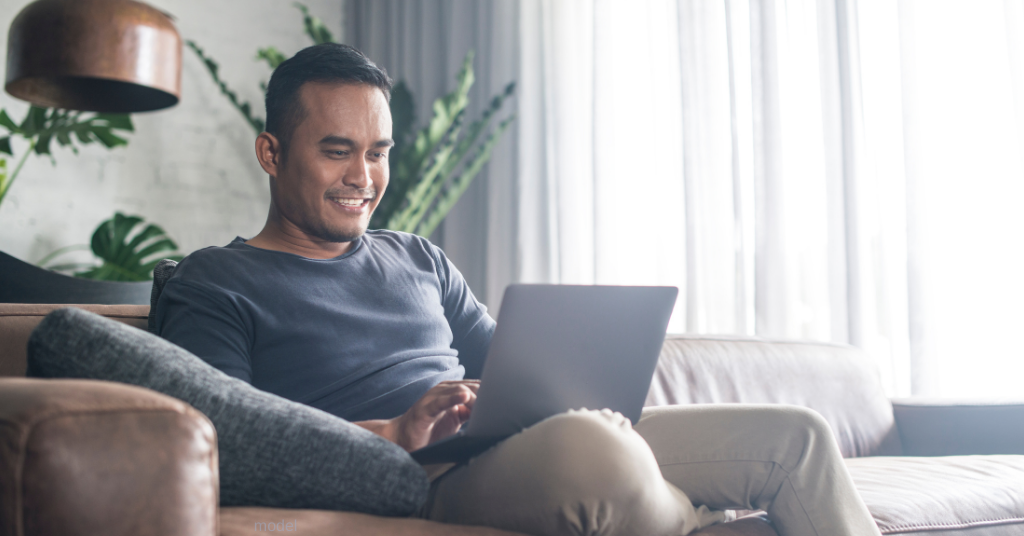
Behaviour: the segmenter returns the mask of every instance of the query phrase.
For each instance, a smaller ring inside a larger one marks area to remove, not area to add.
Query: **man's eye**
[[[337,156],[344,156],[348,154],[348,151],[341,150],[338,150],[334,151],[330,151],[330,154]]]

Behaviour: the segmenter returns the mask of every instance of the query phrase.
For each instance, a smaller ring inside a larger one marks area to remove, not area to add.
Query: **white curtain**
[[[491,74],[476,96],[479,102],[511,78],[517,79],[517,124],[489,167],[435,237],[466,274],[475,291],[494,309],[507,283],[528,282],[676,285],[682,291],[669,330],[694,333],[731,333],[852,343],[877,361],[890,395],[1012,395],[1024,367],[1024,353],[1010,338],[1024,318],[1018,303],[1024,301],[1021,203],[1024,199],[1024,0],[943,1],[927,0],[655,0],[383,1],[349,0],[349,27],[357,45],[431,97],[442,94],[446,82],[469,45],[478,48],[477,69]]]
[[[520,280],[566,283],[667,284],[682,289],[670,330],[696,333],[734,333],[855,343],[868,349],[881,366],[886,384],[894,394],[908,394],[910,385],[907,315],[905,193],[901,180],[891,180],[903,161],[887,162],[865,133],[876,126],[864,109],[865,90],[859,67],[856,7],[841,0],[604,1],[524,0],[520,3],[520,55],[519,216]]]
[[[1019,0],[987,0],[967,3],[948,0],[900,0],[899,7],[904,133],[909,207],[910,281],[914,384],[915,394],[956,396],[1021,396],[1020,378],[1024,377],[1024,348],[1017,340],[1024,318],[1024,240],[1020,237],[1024,228],[1024,122],[1024,3]]]

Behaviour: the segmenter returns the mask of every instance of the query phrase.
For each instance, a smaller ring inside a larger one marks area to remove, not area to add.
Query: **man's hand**
[[[444,381],[430,390],[404,414],[391,420],[381,421],[363,421],[354,423],[375,433],[395,443],[410,452],[453,434],[469,419],[480,383],[478,380]]]

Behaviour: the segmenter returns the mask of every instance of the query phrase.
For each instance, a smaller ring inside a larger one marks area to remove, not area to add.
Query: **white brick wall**
[[[236,235],[253,236],[263,225],[269,200],[267,180],[254,157],[254,132],[219,93],[198,58],[186,48],[183,63],[182,101],[174,108],[132,116],[136,127],[127,147],[107,150],[99,146],[88,146],[77,156],[53,143],[56,167],[46,158],[31,156],[0,208],[0,250],[33,263],[57,247],[87,242],[96,225],[117,211],[139,215],[164,227],[186,253],[206,246],[227,244]],[[263,115],[262,95],[257,81],[269,79],[269,68],[254,60],[256,48],[273,44],[289,55],[311,43],[301,31],[301,14],[286,0],[148,0],[153,5],[173,15],[183,39],[194,39],[221,64],[221,76]],[[307,0],[303,1],[341,38],[343,0]],[[6,58],[6,29],[28,0],[0,0],[0,28],[4,28],[0,58]],[[28,105],[3,92],[0,103],[17,122],[23,117]],[[24,153],[25,143],[15,144],[16,157]]]

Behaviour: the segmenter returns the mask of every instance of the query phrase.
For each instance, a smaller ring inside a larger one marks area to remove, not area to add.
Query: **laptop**
[[[470,418],[456,434],[412,452],[411,456],[421,464],[464,462],[511,436],[547,418],[572,409],[612,409],[637,423],[647,395],[678,291],[675,287],[541,285],[515,284],[506,289],[481,377],[481,382]]]

